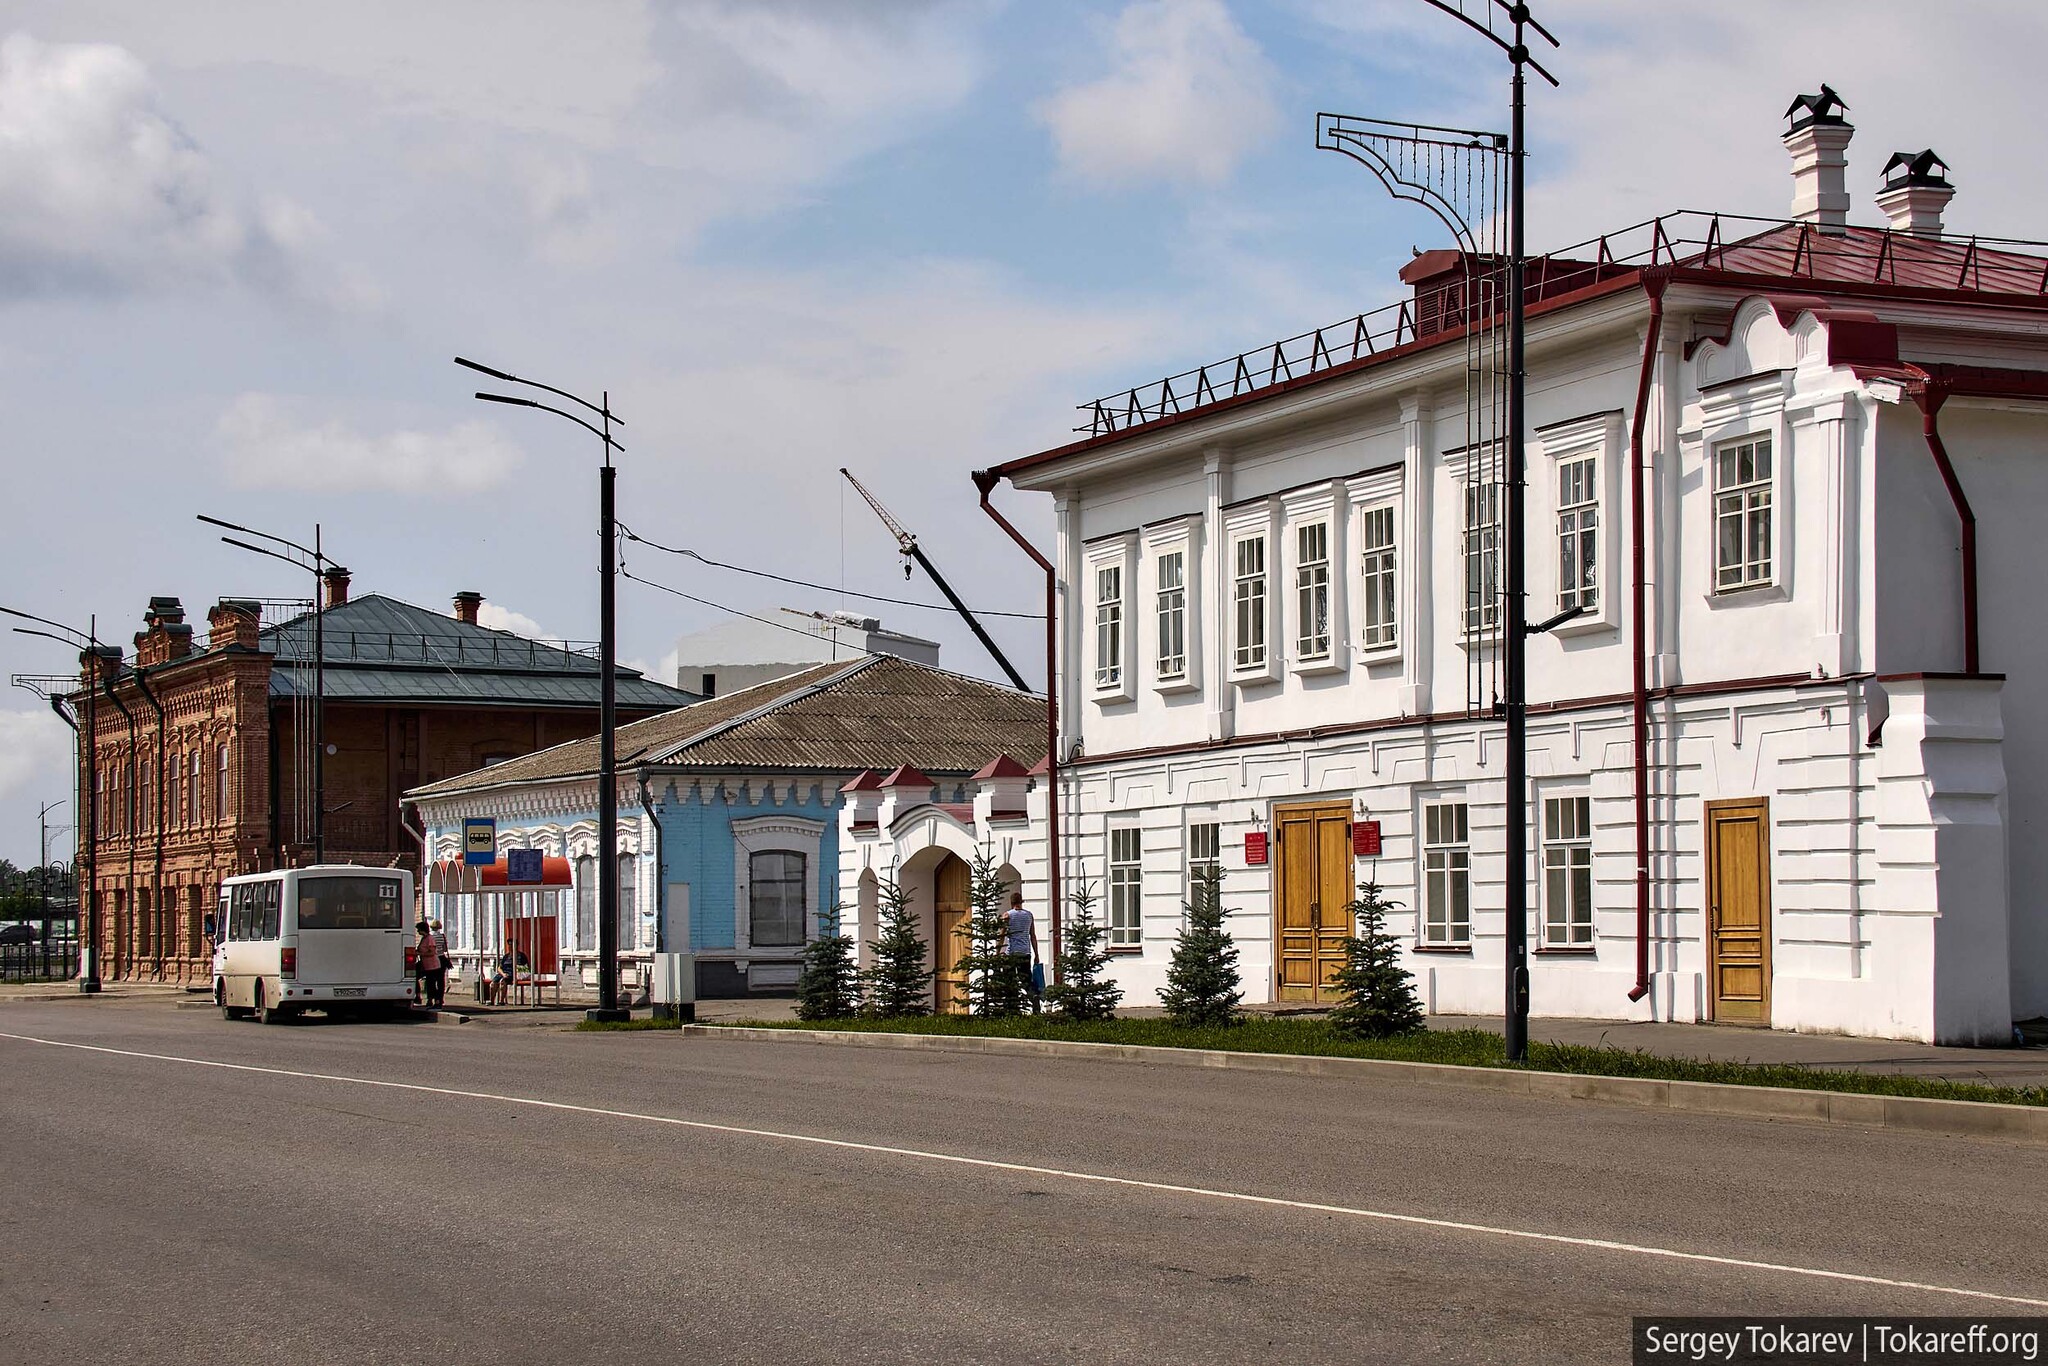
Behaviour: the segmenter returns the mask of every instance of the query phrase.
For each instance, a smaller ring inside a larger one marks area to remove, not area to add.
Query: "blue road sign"
[[[496,862],[495,831],[495,818],[465,818],[463,823],[464,829],[464,861],[466,865],[490,865]]]

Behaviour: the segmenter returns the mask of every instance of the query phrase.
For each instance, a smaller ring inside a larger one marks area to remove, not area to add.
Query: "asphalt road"
[[[0,1036],[0,1362],[86,1362],[1517,1362],[1625,1362],[1631,1314],[2040,1314],[2048,1310],[1810,1271],[2048,1300],[2039,1247],[2048,1171],[2038,1152],[2000,1144],[1508,1097],[1475,1090],[1080,1061],[906,1053],[523,1028],[302,1024],[268,1029],[157,1003],[0,1004],[0,1034],[91,1046],[82,1050]]]

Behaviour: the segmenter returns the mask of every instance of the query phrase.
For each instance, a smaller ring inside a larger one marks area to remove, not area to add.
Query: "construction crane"
[[[915,535],[907,531],[866,487],[844,466],[839,471],[874,511],[897,542],[900,554],[905,557],[904,570],[906,578],[910,577],[912,560],[923,569],[1018,690],[1029,692],[1030,688],[1018,670],[1013,666],[968,607],[962,601],[919,546]]]

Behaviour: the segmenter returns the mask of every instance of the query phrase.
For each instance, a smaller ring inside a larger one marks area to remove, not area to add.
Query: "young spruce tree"
[[[1096,898],[1092,886],[1084,881],[1069,898],[1072,909],[1064,925],[1059,961],[1059,981],[1048,986],[1047,999],[1053,1014],[1063,1020],[1076,1022],[1112,1019],[1123,995],[1121,985],[1101,977],[1111,958],[1105,944],[1107,928],[1094,918],[1093,909]]]
[[[841,1019],[860,1013],[862,983],[855,959],[854,937],[842,932],[842,908],[836,906],[820,914],[817,934],[804,949],[803,964],[797,984],[796,1015],[801,1020]]]
[[[1029,998],[1029,981],[1018,972],[1015,959],[1007,951],[1006,883],[999,873],[992,855],[984,850],[970,864],[969,893],[970,911],[967,946],[954,970],[964,981],[970,1015],[989,1018],[1012,1017],[1025,1013]]]
[[[1411,974],[1399,964],[1396,938],[1385,929],[1386,912],[1397,904],[1386,899],[1376,881],[1359,883],[1359,897],[1347,906],[1357,924],[1358,932],[1346,940],[1344,963],[1333,983],[1345,994],[1341,1003],[1330,1013],[1330,1023],[1337,1032],[1349,1038],[1376,1039],[1414,1034],[1424,1029],[1424,1016]]]
[[[1171,957],[1161,1001],[1173,1023],[1187,1028],[1235,1024],[1242,991],[1237,965],[1240,953],[1225,925],[1225,914],[1220,901],[1220,870],[1210,867],[1196,874],[1193,895]]]
[[[877,937],[872,944],[872,961],[862,983],[866,1013],[879,1018],[921,1017],[930,1014],[933,971],[929,965],[928,946],[919,932],[918,917],[910,907],[908,893],[892,878],[879,884],[880,919]]]

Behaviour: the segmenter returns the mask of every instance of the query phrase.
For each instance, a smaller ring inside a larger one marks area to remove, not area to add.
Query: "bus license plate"
[[[340,987],[334,989],[334,996],[339,997],[361,997],[366,995],[367,987]]]

